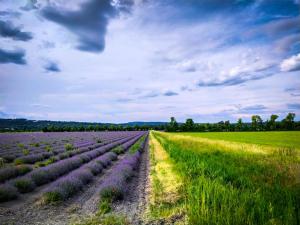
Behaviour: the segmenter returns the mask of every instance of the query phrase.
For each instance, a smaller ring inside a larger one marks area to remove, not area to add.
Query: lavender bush
[[[31,171],[32,169],[31,167],[23,165],[19,165],[21,166],[12,166],[0,169],[0,182],[3,182],[10,179],[14,178],[18,176],[23,175]]]
[[[12,181],[11,180],[11,184],[17,188],[20,193],[25,193],[30,192],[34,190],[35,186],[34,182],[30,179],[25,177],[21,178],[18,178]]]
[[[2,184],[4,185],[0,185],[0,202],[4,202],[10,200],[16,199],[18,196],[18,192],[16,188],[11,185],[7,184]]]
[[[126,184],[132,176],[134,172],[135,169],[137,169],[141,155],[142,150],[144,149],[145,143],[145,138],[140,145],[138,149],[134,154],[128,153],[125,158],[121,161],[119,163],[114,169],[111,175],[106,179],[104,181],[101,185],[100,194],[101,198],[105,200],[114,201],[120,199],[122,199],[127,190],[126,188],[127,186]]]

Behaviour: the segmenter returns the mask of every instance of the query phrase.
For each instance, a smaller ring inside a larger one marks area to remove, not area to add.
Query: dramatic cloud
[[[105,44],[105,36],[109,19],[116,15],[116,9],[112,5],[110,0],[90,0],[82,4],[78,10],[72,10],[68,11],[50,6],[45,7],[41,12],[43,16],[47,19],[59,24],[63,26],[76,35],[77,35],[79,42],[78,49],[83,51],[96,52],[100,52],[104,50]]]
[[[21,31],[21,29],[17,27],[13,27],[15,26],[10,22],[8,21],[4,21],[0,20],[0,34],[2,37],[6,37],[11,38],[15,40],[26,41],[28,41],[32,39],[32,34],[28,32],[25,32]]]
[[[273,75],[274,72],[271,71],[275,64],[271,63],[256,63],[258,64],[236,66],[226,71],[222,70],[218,76],[214,76],[213,78],[204,79],[198,82],[198,86],[202,87],[203,86],[232,86],[244,83],[248,81],[255,80],[259,80]]]
[[[25,52],[23,50],[9,51],[1,49],[0,50],[0,64],[10,63],[19,64],[26,64],[26,60],[24,59],[25,55]]]
[[[51,72],[59,72],[61,71],[57,63],[53,62],[49,62],[44,66],[46,67],[44,67],[46,71]]]
[[[289,58],[284,60],[280,65],[280,68],[282,72],[284,72],[295,71],[300,70],[300,54],[296,55],[295,55]]]

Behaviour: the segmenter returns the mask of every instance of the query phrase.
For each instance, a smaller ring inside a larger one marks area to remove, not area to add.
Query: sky
[[[239,117],[248,122],[253,114],[259,114],[265,121],[272,114],[278,114],[282,120],[289,111],[297,114],[296,120],[300,118],[300,0],[72,0],[0,0],[0,118],[22,118],[42,120],[83,121],[97,122],[168,121],[172,115],[179,121],[183,121],[187,118],[193,118],[195,122],[217,122],[225,119],[235,122]]]

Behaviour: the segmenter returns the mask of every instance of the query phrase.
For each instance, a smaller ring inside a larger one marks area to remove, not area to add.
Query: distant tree
[[[187,119],[186,120],[186,121],[184,125],[186,131],[193,131],[194,129],[194,123],[193,119],[189,118]]]
[[[228,120],[226,121],[225,121],[224,125],[225,131],[229,131],[230,129],[230,121]]]
[[[288,113],[288,114],[284,120],[282,120],[283,127],[288,130],[293,130],[294,128],[295,123],[294,120],[296,115],[294,114],[296,113]]]
[[[257,131],[262,130],[263,126],[263,121],[259,115],[254,115],[251,117],[252,123],[252,130]]]
[[[166,129],[168,131],[173,132],[178,130],[178,124],[175,118],[173,116],[172,118],[171,116],[170,121],[167,126]]]
[[[48,127],[43,127],[42,130],[44,132],[49,132]]]
[[[242,131],[243,129],[243,123],[242,118],[239,118],[236,125],[236,130],[238,131]]]
[[[213,130],[214,131],[223,131],[225,129],[225,125],[224,121],[222,121],[218,122],[215,126],[212,127],[214,127]]]
[[[270,117],[270,120],[267,120],[266,125],[267,130],[276,130],[276,121],[279,116],[274,114],[273,113]]]

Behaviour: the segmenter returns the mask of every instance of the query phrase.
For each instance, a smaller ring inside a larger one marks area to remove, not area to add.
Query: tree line
[[[32,131],[55,132],[69,132],[100,131],[127,131],[150,130],[163,130],[169,132],[185,132],[189,131],[202,132],[215,132],[238,131],[261,131],[300,130],[300,121],[295,121],[295,113],[288,113],[284,120],[278,121],[279,116],[274,114],[270,116],[270,118],[265,121],[258,115],[253,115],[251,118],[251,122],[244,122],[240,117],[235,123],[231,123],[229,120],[216,123],[194,123],[193,118],[186,119],[185,123],[178,123],[174,117],[171,117],[170,123],[160,122],[136,122],[124,124],[111,124],[97,123],[75,122],[51,121],[37,121],[22,119],[0,119],[0,132],[12,132]]]
[[[42,130],[44,132],[74,132],[93,131],[137,131],[156,130],[163,130],[165,129],[165,125],[136,125],[132,126],[116,125],[113,124],[109,125],[94,125],[82,126],[84,125],[78,126],[56,126],[52,125],[44,127]]]
[[[270,116],[269,120],[263,121],[259,115],[253,115],[251,118],[251,122],[245,123],[243,122],[242,118],[239,118],[236,123],[230,123],[230,120],[225,121],[221,121],[217,123],[194,123],[193,119],[187,118],[185,123],[178,123],[174,117],[171,117],[170,122],[166,125],[165,130],[169,132],[185,132],[189,131],[206,132],[215,132],[238,131],[274,131],[279,130],[277,131],[286,130],[300,130],[300,121],[296,122],[295,119],[295,113],[288,113],[286,117],[280,121],[276,120],[280,117],[274,114]]]

